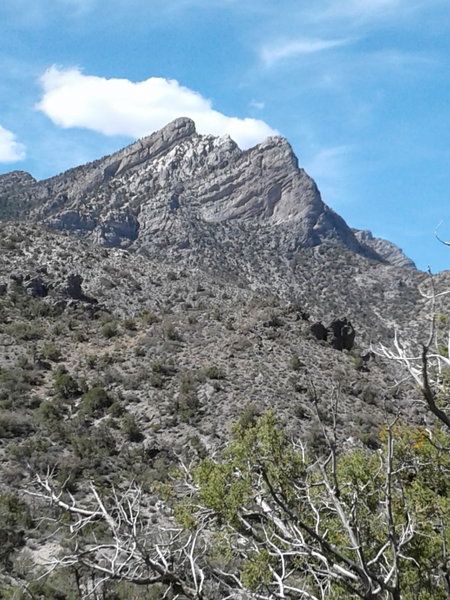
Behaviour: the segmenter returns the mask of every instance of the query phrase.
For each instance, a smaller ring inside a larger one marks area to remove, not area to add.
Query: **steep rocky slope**
[[[131,247],[152,252],[162,250],[189,259],[201,259],[205,244],[217,254],[222,254],[222,240],[238,238],[248,242],[247,252],[254,250],[253,237],[257,237],[274,252],[287,256],[300,247],[311,247],[326,241],[332,241],[366,257],[383,259],[371,245],[358,238],[342,219],[323,203],[314,181],[300,168],[288,142],[282,137],[269,138],[263,143],[243,153],[228,136],[220,138],[198,135],[192,120],[180,118],[159,131],[110,156],[42,182],[35,182],[28,174],[16,173],[0,177],[0,203],[5,214],[12,201],[23,209],[31,219],[38,220],[53,229],[71,231],[107,246]]]
[[[302,439],[313,452],[320,452],[324,445],[323,430],[335,423],[343,447],[377,447],[385,420],[398,418],[426,424],[428,416],[415,403],[418,393],[391,364],[372,353],[380,342],[391,345],[395,329],[414,346],[429,333],[431,289],[439,292],[450,287],[449,271],[432,278],[421,272],[391,243],[373,238],[369,232],[353,230],[323,202],[313,181],[299,166],[287,141],[275,137],[244,153],[229,139],[198,135],[189,119],[179,119],[160,131],[112,155],[39,183],[22,171],[0,176],[0,520],[8,518],[0,553],[0,598],[5,585],[28,582],[37,562],[59,549],[46,541],[55,533],[51,514],[42,520],[43,507],[22,492],[33,487],[33,475],[51,470],[54,478],[78,500],[89,498],[89,481],[105,492],[114,486],[125,491],[132,480],[143,486],[156,524],[159,486],[179,459],[196,461],[225,445],[233,422],[248,423],[267,408],[275,408],[288,432]],[[434,310],[448,315],[449,296],[439,295]],[[50,597],[47,589],[34,597]]]

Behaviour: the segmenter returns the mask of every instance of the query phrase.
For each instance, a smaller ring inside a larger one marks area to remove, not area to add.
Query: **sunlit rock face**
[[[324,242],[331,242],[370,258],[404,264],[397,253],[388,251],[374,240],[351,230],[343,220],[323,202],[315,182],[301,169],[289,143],[283,137],[272,137],[251,149],[242,151],[229,136],[216,137],[197,134],[192,119],[179,118],[157,132],[112,155],[68,171],[45,181],[37,182],[26,173],[16,172],[0,177],[0,201],[13,187],[17,217],[17,206],[32,220],[37,220],[52,229],[70,231],[109,247],[131,247],[152,252],[163,249],[170,253],[181,251],[197,253],[207,240],[210,251],[222,240],[241,238],[243,245],[256,235],[261,243],[279,252],[290,254],[299,248],[316,246]]]

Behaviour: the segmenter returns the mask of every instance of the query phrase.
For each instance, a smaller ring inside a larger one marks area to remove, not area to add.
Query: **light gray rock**
[[[38,183],[24,174],[14,176],[23,182],[22,191],[27,197],[26,205],[31,219],[39,220],[52,229],[71,231],[109,247],[129,247],[147,252],[190,253],[190,260],[204,262],[206,249],[210,259],[215,253],[217,262],[224,251],[224,243],[236,239],[243,248],[258,239],[258,244],[288,257],[299,248],[316,246],[324,242],[334,243],[371,258],[380,258],[372,246],[361,243],[343,220],[323,202],[314,181],[301,169],[289,143],[283,137],[269,137],[265,142],[243,152],[229,136],[217,137],[196,134],[194,122],[186,118],[179,118],[157,132],[112,155]]]
[[[387,262],[398,266],[416,268],[415,263],[410,258],[405,255],[401,249],[392,242],[379,238],[375,238],[369,230],[359,230],[353,229],[356,238],[363,244],[368,247],[373,249],[381,258]]]

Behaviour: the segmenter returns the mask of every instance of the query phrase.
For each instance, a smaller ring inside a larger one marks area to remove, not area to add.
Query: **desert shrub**
[[[41,354],[44,359],[49,360],[54,362],[58,362],[62,357],[61,352],[57,345],[52,342],[48,342],[42,347]]]
[[[144,437],[141,432],[138,424],[135,417],[129,413],[126,413],[122,421],[122,430],[128,441],[133,442],[140,442]]]
[[[83,415],[91,417],[100,417],[108,407],[110,407],[113,402],[104,389],[98,386],[94,386],[83,395],[81,401],[80,410]]]
[[[64,411],[62,406],[56,402],[49,400],[44,400],[40,405],[36,411],[36,413],[38,420],[47,424],[47,425],[58,424],[62,418]]]
[[[61,366],[56,369],[53,379],[53,389],[56,395],[64,399],[71,399],[77,396],[80,392],[80,388],[78,382],[69,374],[65,368]]]
[[[18,340],[23,341],[30,341],[37,340],[41,339],[44,335],[44,331],[42,327],[33,323],[28,323],[16,322],[11,324],[6,327],[6,332],[13,337]]]
[[[363,359],[361,356],[355,356],[353,359],[353,364],[354,368],[358,371],[363,371],[367,370]]]
[[[105,323],[104,323],[101,328],[101,335],[106,338],[109,339],[117,335],[118,332],[117,323],[113,321],[109,321]]]
[[[158,316],[153,312],[149,310],[145,310],[141,312],[140,317],[142,321],[145,325],[151,325],[158,322],[159,320]]]
[[[169,323],[165,325],[163,329],[165,338],[171,341],[182,341],[182,337],[175,327],[172,323]]]
[[[0,369],[0,405],[4,408],[17,408],[20,406],[25,406],[29,404],[29,397],[27,393],[34,386],[40,384],[40,377],[37,372],[29,369],[30,365],[26,364],[26,369],[19,367],[14,367],[10,369]]]
[[[298,371],[303,367],[302,363],[297,355],[293,355],[290,360],[289,362],[291,370]]]
[[[113,418],[116,418],[122,416],[125,411],[125,410],[121,403],[117,401],[114,401],[111,405],[108,410],[108,414]]]
[[[222,369],[221,369],[215,365],[210,365],[204,369],[204,375],[209,379],[214,379],[216,380],[225,378],[225,374]]]
[[[246,429],[254,426],[257,420],[261,413],[258,407],[255,404],[251,403],[245,406],[241,413],[239,417],[238,424],[242,429]]]
[[[158,389],[162,389],[164,387],[165,379],[160,373],[156,372],[153,372],[149,374],[148,380],[149,384],[153,387]]]
[[[130,318],[126,318],[128,319],[124,319],[123,324],[124,328],[129,331],[136,331],[137,327],[137,324],[136,319]]]
[[[75,455],[81,459],[80,468],[90,468],[93,472],[101,466],[104,459],[117,454],[117,450],[115,438],[108,424],[101,422],[98,427],[90,427],[86,432],[85,425],[80,423],[74,427],[70,440],[71,446]]]
[[[10,559],[12,553],[24,545],[25,541],[25,529],[32,526],[32,521],[28,507],[16,494],[8,493],[0,494],[0,564],[8,569],[12,566]]]
[[[34,431],[35,427],[31,419],[28,415],[8,410],[0,410],[0,438],[9,438],[20,437],[28,435]]]
[[[175,369],[172,365],[165,363],[161,361],[156,361],[151,364],[151,368],[152,372],[160,374],[160,375],[168,377],[174,375],[175,371]]]

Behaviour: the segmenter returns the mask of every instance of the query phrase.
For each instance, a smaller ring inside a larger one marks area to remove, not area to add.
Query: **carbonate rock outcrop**
[[[157,132],[111,155],[39,183],[27,174],[18,172],[0,177],[0,206],[13,179],[16,206],[20,206],[29,219],[38,221],[53,229],[70,231],[109,247],[128,247],[149,252],[190,253],[195,246],[197,254],[223,252],[228,241],[238,239],[244,249],[258,238],[259,245],[289,256],[299,248],[316,246],[325,242],[343,246],[358,254],[379,260],[385,260],[373,245],[354,233],[340,216],[323,202],[315,183],[300,166],[289,144],[283,137],[272,137],[251,149],[242,151],[229,136],[217,137],[196,134],[194,122],[187,118],[179,118]]]

